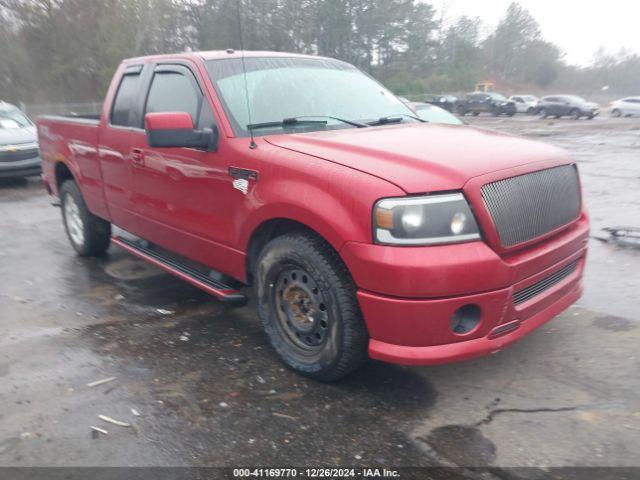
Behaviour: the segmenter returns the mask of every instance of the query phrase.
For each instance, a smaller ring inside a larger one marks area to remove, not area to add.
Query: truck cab
[[[427,365],[471,358],[499,350],[554,317],[580,296],[588,230],[577,168],[565,152],[545,144],[462,125],[431,124],[424,121],[384,87],[349,64],[334,59],[284,53],[223,51],[144,57],[124,60],[114,75],[100,118],[43,117],[38,125],[46,188],[61,202],[63,221],[72,246],[79,255],[102,255],[113,243],[229,303],[246,302],[248,284],[256,289],[252,298],[270,343],[288,367],[318,380],[334,381],[357,369],[368,357],[409,365]]]

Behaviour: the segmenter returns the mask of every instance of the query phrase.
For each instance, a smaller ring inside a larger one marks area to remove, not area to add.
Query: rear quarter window
[[[131,111],[137,96],[140,83],[140,73],[133,74],[124,74],[114,100],[110,118],[110,123],[115,126],[119,126],[132,127]]]

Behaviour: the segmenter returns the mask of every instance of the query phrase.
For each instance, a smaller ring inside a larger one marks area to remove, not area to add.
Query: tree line
[[[190,50],[239,49],[285,51],[325,55],[345,60],[374,75],[398,94],[470,90],[478,81],[491,80],[502,86],[519,86],[535,89],[569,89],[581,92],[608,85],[613,91],[631,93],[640,86],[640,57],[627,51],[612,55],[600,51],[591,67],[583,68],[567,65],[559,48],[543,38],[538,24],[528,11],[515,2],[510,5],[496,28],[487,35],[480,19],[465,16],[446,22],[431,4],[417,0],[0,0],[0,99],[29,102],[62,102],[96,100],[104,94],[115,68],[121,59],[134,56]]]

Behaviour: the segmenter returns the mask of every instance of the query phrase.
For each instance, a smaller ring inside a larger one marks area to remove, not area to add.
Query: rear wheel
[[[357,302],[355,286],[346,268],[334,250],[321,239],[313,235],[305,233],[292,233],[273,239],[262,251],[257,263],[256,281],[259,316],[271,344],[288,367],[303,375],[322,381],[336,381],[361,366],[367,358],[368,334]]]
[[[473,112],[472,113],[473,116],[478,116],[479,114],[479,112],[475,111]]]
[[[62,206],[62,213],[63,221],[67,235],[73,247],[80,256],[97,256],[103,254],[109,246],[111,237],[111,227],[110,223],[92,214],[88,209],[77,184],[71,180],[66,180],[60,188],[60,195]]]

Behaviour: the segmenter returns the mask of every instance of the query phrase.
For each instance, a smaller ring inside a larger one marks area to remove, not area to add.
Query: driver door
[[[134,197],[132,202],[138,218],[140,236],[163,247],[204,263],[219,254],[221,234],[231,231],[231,207],[227,204],[229,187],[228,162],[221,152],[213,152],[192,148],[153,148],[148,145],[145,130],[134,132],[132,140],[132,156],[136,158],[133,170]],[[144,113],[159,112],[187,112],[191,116],[195,128],[210,128],[217,123],[212,108],[192,70],[185,65],[157,64],[149,85]]]

